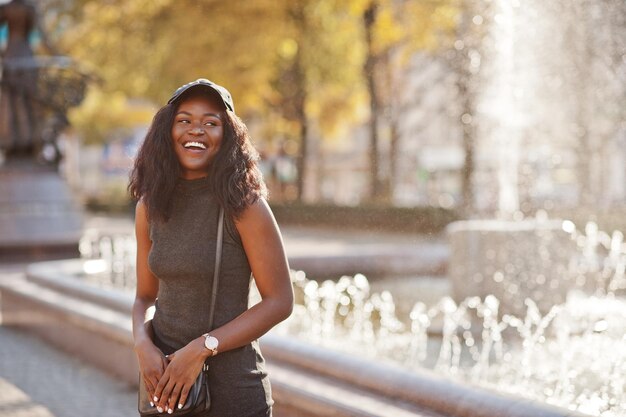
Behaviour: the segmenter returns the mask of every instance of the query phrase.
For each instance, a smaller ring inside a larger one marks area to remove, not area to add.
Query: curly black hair
[[[260,198],[267,198],[267,189],[257,164],[260,155],[253,146],[246,126],[236,114],[224,108],[221,115],[224,125],[224,134],[219,150],[209,168],[210,186],[220,205],[224,207],[225,213],[233,218],[238,218],[246,207],[254,203]],[[180,100],[164,106],[156,113],[136,158],[130,176],[128,189],[132,198],[136,200],[142,199],[148,210],[150,220],[166,222],[170,217],[171,199],[178,180],[181,175],[181,168],[173,148],[171,137],[171,130]]]

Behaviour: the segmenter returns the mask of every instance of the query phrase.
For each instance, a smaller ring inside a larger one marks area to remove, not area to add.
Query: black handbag
[[[208,365],[205,363],[189,393],[183,408],[174,410],[174,415],[181,416],[191,415],[197,412],[209,410],[210,406],[210,397],[208,377]],[[214,309],[215,307],[218,285],[222,251],[224,212],[223,208],[220,208],[218,223],[216,252],[211,301],[209,312],[209,329],[213,328]],[[138,410],[141,417],[164,416],[168,415],[165,409],[163,413],[159,413],[156,407],[151,405],[151,399],[145,385],[142,375],[139,375],[139,382]]]

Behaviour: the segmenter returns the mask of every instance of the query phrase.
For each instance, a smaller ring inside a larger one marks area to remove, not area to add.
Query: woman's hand
[[[156,388],[168,365],[168,362],[164,354],[150,341],[147,341],[135,346],[135,352],[137,356],[141,373],[143,380],[152,402],[154,402],[155,392]]]
[[[159,381],[154,394],[158,399],[155,405],[164,411],[171,414],[174,410],[182,408],[185,403],[190,390],[202,369],[205,360],[208,356],[208,351],[204,346],[203,336],[194,340],[184,347],[173,353],[167,356],[169,363],[163,375]]]

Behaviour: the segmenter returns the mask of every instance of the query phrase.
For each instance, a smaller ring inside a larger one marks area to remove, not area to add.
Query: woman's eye
[[[189,121],[185,119],[182,119],[178,120],[178,123],[189,123]]]

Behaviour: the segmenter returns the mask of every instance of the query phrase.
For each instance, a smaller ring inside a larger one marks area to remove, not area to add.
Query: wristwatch
[[[219,342],[218,339],[212,336],[208,333],[207,333],[203,335],[205,338],[204,342],[204,346],[211,352],[210,356],[214,356],[217,355],[218,351]]]

